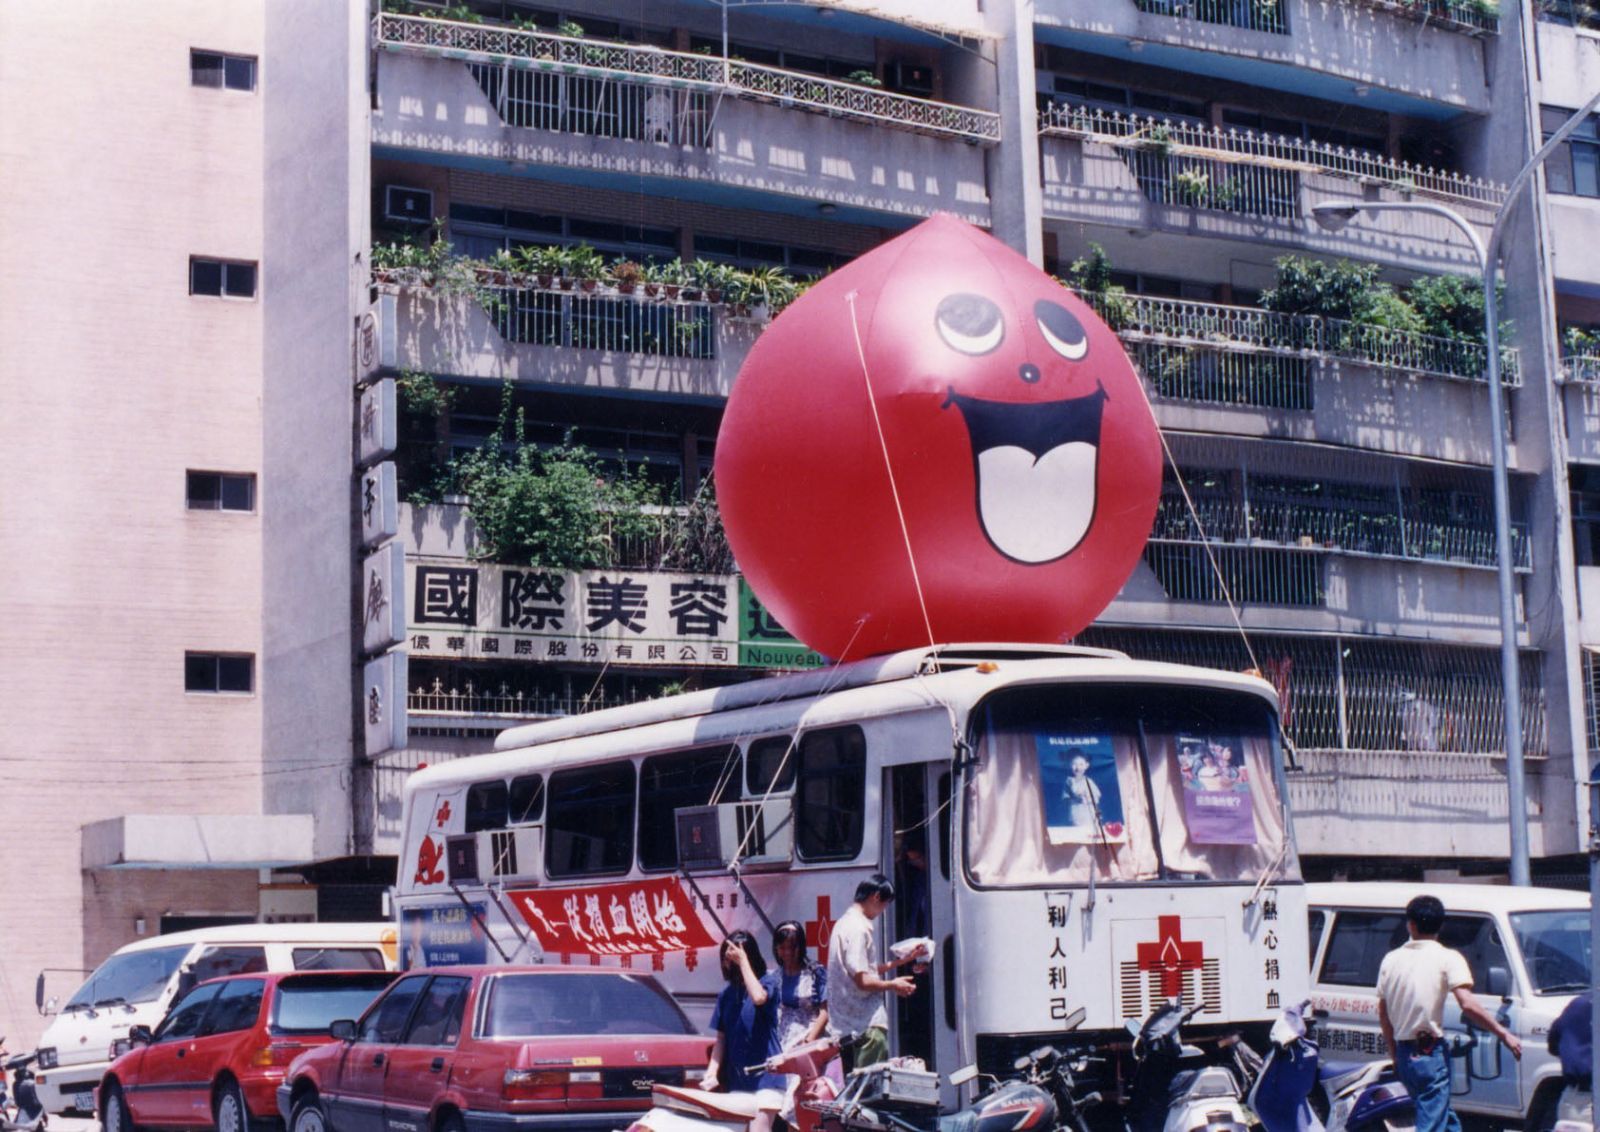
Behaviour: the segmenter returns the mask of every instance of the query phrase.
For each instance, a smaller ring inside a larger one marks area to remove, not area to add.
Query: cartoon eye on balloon
[[[745,361],[730,397],[718,440],[715,473],[725,528],[740,567],[768,610],[801,641],[837,660],[949,641],[1059,642],[1080,631],[1111,601],[1136,566],[1154,518],[1161,478],[1159,437],[1141,384],[1115,335],[1086,304],[1006,246],[958,220],[940,214],[817,283],[765,331]]]

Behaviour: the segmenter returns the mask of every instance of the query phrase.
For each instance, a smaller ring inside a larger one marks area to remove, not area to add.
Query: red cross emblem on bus
[[[816,918],[805,923],[805,939],[807,946],[813,949],[818,963],[826,964],[828,960],[828,947],[834,921],[831,915],[831,901],[828,895],[817,896],[816,907]]]
[[[1183,973],[1201,969],[1204,961],[1202,942],[1195,940],[1182,940],[1181,935],[1181,918],[1176,915],[1158,917],[1158,940],[1137,944],[1137,963],[1139,971],[1158,972],[1160,976],[1160,994],[1164,997],[1178,997],[1183,993]]]
[[[442,828],[446,825],[451,813],[451,809],[449,801],[445,800],[436,812],[436,825]]]

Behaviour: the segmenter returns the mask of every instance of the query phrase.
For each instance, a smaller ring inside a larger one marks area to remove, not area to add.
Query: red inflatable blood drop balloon
[[[1151,529],[1162,481],[1159,437],[1144,391],[1116,336],[1084,303],[1007,246],[961,221],[940,214],[819,281],[763,333],[738,374],[719,433],[715,470],[720,504],[731,548],[757,596],[791,633],[824,655],[841,660],[949,641],[1059,642],[1087,626],[1127,581]]]

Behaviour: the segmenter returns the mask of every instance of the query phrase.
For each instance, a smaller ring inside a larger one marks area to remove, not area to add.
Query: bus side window
[[[747,751],[747,779],[750,795],[758,799],[769,792],[776,793],[788,792],[793,786],[796,770],[796,752],[791,751],[792,737],[779,735],[760,738],[750,742]]]
[[[624,761],[589,767],[558,771],[549,776],[545,840],[547,873],[552,878],[625,873],[632,867],[634,853],[635,769],[631,762]]]
[[[741,772],[737,747],[720,746],[651,756],[643,760],[640,770],[638,856],[641,870],[676,869],[678,862],[676,809],[739,801]]]
[[[796,793],[797,848],[802,860],[851,860],[858,856],[862,848],[864,828],[866,756],[864,735],[859,727],[849,726],[808,732],[800,740],[798,750],[798,785]]]
[[[505,828],[507,822],[507,787],[505,781],[499,779],[472,784],[467,793],[464,823],[465,833]]]
[[[518,777],[511,780],[509,791],[508,810],[508,824],[519,825],[538,822],[543,816],[545,796],[543,776],[535,774]]]

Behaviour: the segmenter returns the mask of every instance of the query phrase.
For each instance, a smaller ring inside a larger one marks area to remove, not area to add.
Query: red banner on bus
[[[701,921],[692,900],[675,877],[659,877],[620,884],[552,890],[514,890],[506,893],[546,952],[619,956],[674,952],[717,945]]]

